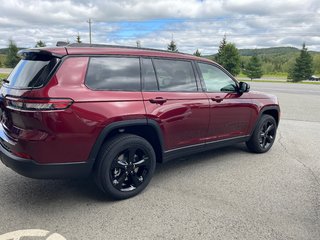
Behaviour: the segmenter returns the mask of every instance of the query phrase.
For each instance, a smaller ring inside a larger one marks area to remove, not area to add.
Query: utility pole
[[[91,46],[91,27],[92,21],[90,17],[88,21],[87,21],[89,24],[89,42]]]

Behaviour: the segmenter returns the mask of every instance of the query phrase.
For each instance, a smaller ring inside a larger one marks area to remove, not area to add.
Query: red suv
[[[52,178],[93,176],[101,190],[113,198],[120,199],[132,197],[144,189],[150,181],[155,170],[156,162],[165,162],[171,159],[239,142],[245,142],[251,151],[261,153],[268,151],[274,142],[280,114],[277,97],[257,92],[249,92],[249,85],[243,82],[237,82],[227,71],[217,64],[207,59],[185,54],[149,49],[97,45],[73,44],[61,47],[22,50],[20,54],[22,59],[12,72],[1,88],[1,112],[0,137],[1,159],[4,164],[24,176],[35,178]]]

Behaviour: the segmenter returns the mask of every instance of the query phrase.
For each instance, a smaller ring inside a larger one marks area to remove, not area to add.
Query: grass
[[[0,73],[0,79],[5,79],[10,75],[5,73]]]
[[[10,75],[6,73],[0,73],[0,77],[1,79],[6,78]]]
[[[291,82],[285,81],[269,80],[250,80],[246,82],[249,82],[247,83],[254,82],[260,82],[275,83],[280,83],[295,84],[303,84],[316,85],[320,85],[320,82],[319,81],[301,82]]]
[[[6,58],[6,55],[3,54],[0,54],[0,63],[2,63],[2,67],[3,67]],[[1,65],[1,64],[0,65]]]
[[[280,72],[278,73],[271,73],[265,74],[261,77],[263,78],[264,77],[274,77],[283,78],[287,78],[288,74],[288,73],[283,72],[285,73]]]
[[[9,74],[0,73],[0,88],[2,85],[2,79],[6,79],[7,78]]]
[[[269,73],[265,74],[261,77],[262,79],[265,78],[285,78],[286,80],[288,73],[284,73],[280,72],[278,73]],[[238,75],[236,76],[242,78],[247,78],[247,76],[245,74],[241,73]]]

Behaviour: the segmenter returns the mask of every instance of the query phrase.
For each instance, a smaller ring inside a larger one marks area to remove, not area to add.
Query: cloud
[[[147,0],[111,0],[107,1],[97,0],[93,1],[75,0],[55,0],[51,1],[45,0],[11,0],[1,2],[2,15],[0,17],[0,48],[7,46],[9,38],[14,40],[19,47],[33,47],[37,41],[41,40],[52,46],[58,41],[67,41],[74,42],[78,33],[83,41],[89,42],[87,19],[93,18],[92,31],[93,42],[110,44],[135,45],[137,40],[141,41],[142,46],[165,49],[172,37],[177,43],[180,51],[192,53],[198,48],[204,53],[209,54],[215,52],[224,34],[228,35],[227,40],[235,43],[240,48],[250,48],[276,46],[283,45],[300,47],[305,40],[310,50],[320,50],[319,34],[320,30],[320,1],[316,0],[286,0],[282,1],[274,0],[265,1],[243,0],[178,0],[174,1],[164,0],[153,1]]]

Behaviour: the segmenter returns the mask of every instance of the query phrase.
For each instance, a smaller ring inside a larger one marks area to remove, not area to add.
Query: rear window
[[[46,84],[49,79],[51,73],[57,64],[58,64],[59,60],[58,58],[50,57],[46,56],[46,57],[42,56],[34,57],[33,55],[32,59],[22,59],[17,65],[11,73],[7,79],[6,86],[14,88],[28,88],[41,87]]]
[[[90,88],[96,90],[111,90],[134,91],[140,91],[140,67],[139,58],[117,57],[91,57],[87,73],[86,81],[86,85]]]

